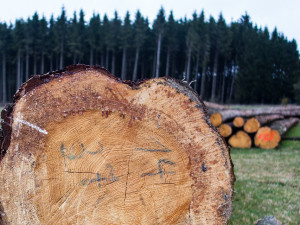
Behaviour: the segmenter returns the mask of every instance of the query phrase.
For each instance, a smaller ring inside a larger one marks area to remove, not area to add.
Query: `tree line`
[[[1,93],[2,102],[8,102],[18,87],[32,75],[60,69],[67,65],[80,63],[87,64],[97,64],[103,66],[113,74],[123,79],[133,80],[163,76],[171,76],[188,82],[200,95],[203,99],[223,103],[279,103],[284,97],[293,102],[297,97],[297,89],[296,85],[300,72],[299,56],[296,40],[290,41],[275,29],[270,33],[267,27],[263,29],[252,23],[250,17],[246,12],[238,21],[227,24],[221,13],[217,20],[213,17],[206,18],[203,10],[199,15],[195,12],[191,19],[183,18],[175,20],[172,11],[168,14],[161,8],[152,24],[138,10],[133,19],[128,12],[122,20],[115,11],[114,17],[110,20],[106,14],[101,18],[99,14],[95,14],[86,22],[83,10],[78,13],[74,12],[73,17],[68,19],[64,7],[62,11],[58,18],[51,17],[49,21],[44,17],[40,17],[37,12],[28,20],[19,19],[13,24],[0,23]]]

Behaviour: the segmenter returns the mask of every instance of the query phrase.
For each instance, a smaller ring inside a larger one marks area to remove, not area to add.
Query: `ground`
[[[231,219],[230,224],[234,225],[239,224],[254,224],[255,221],[267,215],[273,215],[284,224],[291,224],[300,225],[300,141],[283,141],[277,150],[263,150],[255,148],[249,149],[232,149],[231,154],[234,165],[234,169],[236,177],[234,203],[233,213]],[[285,135],[291,137],[300,136],[300,121],[296,126]]]
[[[255,221],[267,215],[273,215],[284,224],[300,224],[300,141],[283,141],[277,150],[263,150],[255,148],[249,149],[232,149],[231,154],[234,165],[234,169],[236,177],[234,203],[234,208],[230,223],[231,225],[240,224],[254,224]],[[286,136],[300,136],[300,122],[298,125],[291,129]]]

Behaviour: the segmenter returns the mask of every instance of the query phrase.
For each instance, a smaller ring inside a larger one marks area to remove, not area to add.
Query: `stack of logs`
[[[273,149],[278,146],[284,134],[299,121],[300,115],[300,106],[286,106],[268,107],[253,109],[242,110],[230,109],[224,106],[206,102],[210,116],[211,123],[218,128],[220,133],[226,140],[230,146],[237,148],[248,148],[255,146],[264,149]]]

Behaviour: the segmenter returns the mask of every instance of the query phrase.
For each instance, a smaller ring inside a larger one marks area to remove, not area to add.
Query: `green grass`
[[[246,149],[232,149],[231,154],[234,165],[234,169],[236,178],[235,186],[234,207],[231,219],[230,224],[254,224],[255,221],[267,215],[273,215],[284,224],[300,224],[300,141],[283,141],[277,150]],[[286,136],[300,136],[300,122],[298,125],[290,130]]]

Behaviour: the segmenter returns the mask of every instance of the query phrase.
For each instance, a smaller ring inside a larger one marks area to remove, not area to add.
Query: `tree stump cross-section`
[[[232,210],[233,184],[234,180],[233,169],[228,148],[216,129],[210,124],[204,105],[189,86],[169,78],[152,79],[137,83],[121,81],[99,67],[78,65],[69,67],[65,70],[33,77],[21,87],[14,97],[14,103],[2,112],[2,121],[4,136],[0,139],[1,150],[0,173],[0,224],[227,224]]]

